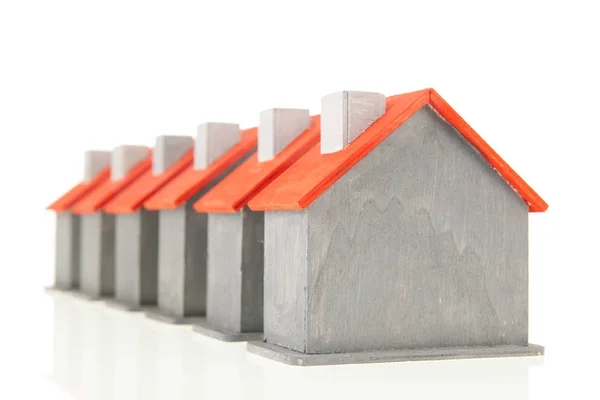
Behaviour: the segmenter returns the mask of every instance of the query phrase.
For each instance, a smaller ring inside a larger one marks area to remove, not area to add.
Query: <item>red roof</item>
[[[468,142],[472,145],[524,200],[529,206],[529,212],[543,212],[549,206],[439,95],[432,88],[387,98],[386,113],[375,122],[344,149],[335,153],[327,154],[320,154],[320,144],[315,146],[248,203],[249,207],[254,210],[290,210],[306,208],[336,181],[422,107],[428,104],[461,133]]]
[[[46,208],[58,212],[65,212],[69,210],[73,204],[74,204],[97,187],[110,178],[110,166],[102,170],[89,181],[79,183],[49,206]]]
[[[241,138],[239,142],[214,162],[208,168],[201,170],[195,170],[192,165],[189,166],[178,175],[159,190],[144,203],[144,207],[151,210],[155,210],[176,208],[187,201],[195,194],[202,189],[255,148],[257,143],[257,127],[241,131]]]
[[[126,213],[132,213],[139,209],[146,200],[163,187],[172,179],[182,171],[193,163],[193,149],[190,149],[187,153],[163,173],[159,175],[154,175],[151,168],[147,170],[137,179],[130,185],[123,190],[104,206],[104,210],[109,213],[113,214]]]
[[[149,151],[147,157],[130,169],[122,179],[116,180],[107,179],[93,190],[81,200],[76,203],[72,208],[74,213],[79,214],[89,214],[97,212],[120,192],[151,167],[152,163],[152,151]]]
[[[258,162],[258,154],[253,155],[232,172],[198,201],[194,205],[195,210],[199,212],[235,212],[244,207],[249,200],[284,171],[319,141],[320,135],[320,116],[311,117],[311,126],[301,134],[271,160],[263,162]]]

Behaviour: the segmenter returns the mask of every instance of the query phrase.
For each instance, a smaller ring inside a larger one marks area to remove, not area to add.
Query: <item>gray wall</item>
[[[288,244],[296,233],[288,228],[298,221],[298,212],[278,212],[266,221],[279,220],[267,229],[268,238],[278,241],[283,251],[267,248],[268,256],[287,270],[286,260],[293,259],[295,264],[307,257],[308,272],[306,277],[296,269],[294,277],[278,276],[297,289],[304,281],[308,295],[305,347],[294,337],[279,344],[301,351],[312,353],[343,352],[379,349],[512,344],[526,344],[528,325],[528,207],[503,179],[461,136],[428,106],[419,111],[340,179],[307,209],[307,250]],[[286,314],[299,306],[284,300],[280,294],[275,296],[275,312]]]
[[[216,328],[228,331],[239,332],[261,332],[263,328],[263,248],[264,214],[244,208],[238,213],[212,213],[208,215],[208,256],[207,319],[209,324]]]
[[[79,273],[80,225],[79,216],[73,214],[69,212],[63,213],[57,213],[56,232],[56,249],[55,272],[55,286],[61,289],[75,289],[79,287]]]
[[[254,150],[247,154],[204,188],[197,193],[183,205],[175,209],[159,211],[158,292],[158,303],[160,312],[173,317],[192,317],[206,315],[207,265],[207,229],[208,221],[207,214],[195,212],[192,205],[252,154]]]
[[[82,292],[92,297],[110,296],[114,295],[114,257],[115,235],[115,216],[101,212],[93,213],[80,216],[81,241],[80,254],[80,286]]]
[[[115,270],[115,296],[116,300],[133,307],[156,304],[157,300],[158,236],[158,212],[141,209],[134,213],[116,215]]]
[[[298,211],[277,211],[265,212],[265,238],[264,249],[265,253],[264,280],[264,331],[267,342],[302,351],[306,351],[307,320],[307,224],[307,213],[305,209]]]

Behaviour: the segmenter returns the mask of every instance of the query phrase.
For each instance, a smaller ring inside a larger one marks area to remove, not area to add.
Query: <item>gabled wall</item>
[[[449,125],[427,106],[419,111],[349,171],[304,211],[267,212],[265,283],[265,310],[265,334],[268,342],[310,353],[348,352],[379,349],[512,344],[526,344],[528,320],[528,207],[489,164]]]

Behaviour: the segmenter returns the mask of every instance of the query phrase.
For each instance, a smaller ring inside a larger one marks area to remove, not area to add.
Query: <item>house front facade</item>
[[[321,141],[248,203],[251,209],[265,211],[264,341],[248,345],[251,351],[292,364],[322,364],[432,358],[538,354],[544,349],[528,343],[528,213],[544,211],[548,205],[431,89],[388,98],[375,94],[344,92],[323,98]]]

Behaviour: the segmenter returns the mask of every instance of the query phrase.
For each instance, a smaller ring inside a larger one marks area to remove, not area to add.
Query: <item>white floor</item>
[[[21,336],[15,329],[12,342],[4,341],[0,363],[5,381],[0,387],[0,398],[28,398],[32,395],[43,395],[45,399],[145,399],[247,399],[370,398],[375,399],[390,395],[395,398],[478,399],[540,399],[559,394],[581,394],[581,398],[597,398],[592,394],[599,391],[594,381],[600,373],[599,363],[582,352],[586,348],[575,343],[571,351],[561,352],[550,346],[545,357],[356,365],[329,367],[292,367],[279,364],[245,353],[245,343],[223,343],[196,334],[188,327],[176,327],[149,320],[139,313],[129,313],[113,309],[100,302],[90,302],[66,295],[49,296],[40,294],[39,311],[44,317],[52,314],[54,318],[39,318],[40,324],[33,317]],[[5,324],[14,329],[20,325]]]

